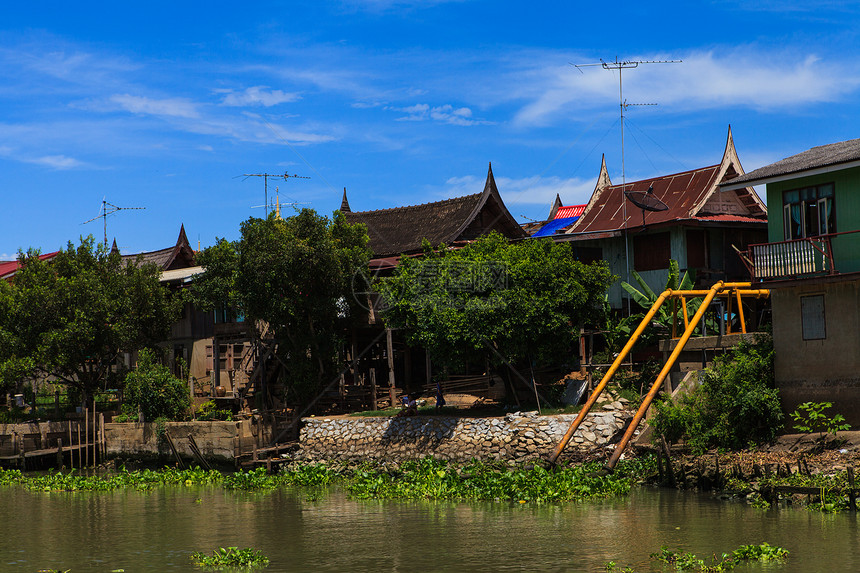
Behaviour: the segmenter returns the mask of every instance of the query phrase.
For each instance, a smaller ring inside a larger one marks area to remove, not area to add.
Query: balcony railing
[[[837,274],[834,264],[831,239],[835,234],[779,242],[749,245],[748,251],[740,253],[754,280],[774,280]]]

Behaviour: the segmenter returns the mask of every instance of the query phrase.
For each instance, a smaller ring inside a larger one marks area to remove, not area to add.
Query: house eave
[[[730,191],[758,185],[774,183],[812,176],[830,173],[844,170],[856,167],[860,167],[860,160],[854,160],[849,162],[835,164],[773,176],[747,180],[736,183],[730,181],[720,185],[721,191]]]

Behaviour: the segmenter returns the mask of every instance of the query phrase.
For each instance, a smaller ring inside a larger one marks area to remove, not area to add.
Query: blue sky
[[[295,2],[152,2],[143,4],[122,2],[4,2],[0,8],[0,132],[0,259],[13,259],[18,248],[36,247],[47,253],[90,233],[102,239],[102,222],[81,223],[98,215],[102,201],[146,210],[118,212],[108,218],[108,234],[126,252],[153,250],[172,244],[182,222],[192,243],[207,246],[218,237],[236,238],[241,220],[262,214],[263,182],[244,173],[293,173],[310,179],[270,180],[282,198],[327,214],[338,207],[345,186],[354,211],[426,202],[481,191],[489,161],[508,209],[520,220],[544,218],[557,192],[566,204],[587,202],[604,153],[613,182],[621,182],[618,75],[595,66],[579,70],[570,64],[605,61],[682,59],[684,63],[644,65],[623,74],[626,102],[659,104],[628,108],[625,124],[625,165],[627,181],[718,163],[730,123],[741,161],[747,171],[816,145],[860,137],[857,103],[860,86],[860,8],[838,2],[553,2],[358,0]]]

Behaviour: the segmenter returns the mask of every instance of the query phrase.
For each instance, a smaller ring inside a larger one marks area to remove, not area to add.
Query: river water
[[[291,571],[408,572],[441,571],[471,572],[540,571],[600,572],[609,559],[642,572],[663,570],[648,557],[664,545],[703,557],[730,551],[740,545],[765,542],[790,549],[790,558],[782,565],[742,565],[735,571],[801,572],[860,572],[860,535],[856,514],[819,514],[802,509],[758,510],[741,503],[719,501],[707,495],[652,488],[637,489],[626,499],[576,504],[542,505],[510,503],[351,501],[336,489],[320,495],[290,488],[268,493],[231,493],[218,488],[161,488],[146,492],[31,493],[17,487],[0,487],[0,571],[33,573],[41,569],[69,569],[74,572],[196,571],[189,557],[194,550],[209,553],[218,546],[255,547],[271,558],[267,572]]]

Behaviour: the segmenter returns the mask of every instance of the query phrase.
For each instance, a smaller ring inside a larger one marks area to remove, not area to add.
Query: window
[[[834,183],[826,184],[785,191],[783,197],[784,239],[789,240],[822,235],[836,232],[834,194]]]
[[[633,239],[633,249],[634,269],[638,271],[661,270],[669,267],[670,254],[670,236],[668,232],[645,235],[636,235]]]
[[[801,296],[801,303],[802,335],[803,340],[817,340],[826,338],[825,308],[824,305],[824,295],[816,295],[812,296]]]

